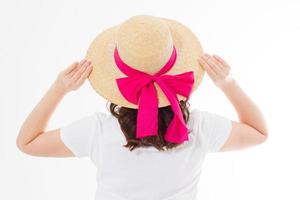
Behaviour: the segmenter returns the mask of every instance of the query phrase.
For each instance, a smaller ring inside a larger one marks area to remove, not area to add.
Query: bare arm
[[[239,122],[232,121],[232,128],[230,136],[220,151],[236,150],[248,147],[259,144],[263,142],[267,139],[268,135],[267,125],[263,115],[256,104],[252,101],[250,97],[246,94],[238,84],[236,80],[232,77],[231,73],[231,69],[227,62],[217,55],[211,56],[206,54],[200,58],[199,62],[205,69],[210,77],[214,82],[216,86],[220,88],[228,98],[234,107],[237,113],[239,118]]]
[[[226,85],[222,90],[224,93],[228,98],[234,107],[239,117],[240,122],[245,123],[251,126],[256,129],[262,134],[266,136],[268,136],[266,123],[262,113],[261,112],[258,107],[252,100],[242,89],[238,84],[236,81],[232,81],[232,82]]]
[[[60,73],[58,77],[55,81],[47,91],[46,93],[25,120],[19,132],[16,142],[18,148],[25,153],[32,155],[39,156],[73,156],[72,152],[66,148],[60,139],[59,135],[60,133],[58,128],[54,130],[46,132],[45,130],[52,114],[60,102],[67,93],[80,87],[91,71],[92,67],[87,67],[91,64],[83,60],[79,63],[75,62],[66,69]]]

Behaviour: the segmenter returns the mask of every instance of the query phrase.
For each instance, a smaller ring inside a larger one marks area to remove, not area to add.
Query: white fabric
[[[94,200],[197,200],[197,185],[201,172],[201,167],[207,153],[212,152],[217,152],[223,145],[230,134],[232,126],[231,120],[220,115],[197,109],[193,109],[190,114],[190,119],[187,124],[191,131],[189,135],[189,141],[185,141],[182,145],[166,152],[160,152],[153,147],[136,149],[131,152],[121,145],[126,144],[126,140],[121,130],[117,119],[109,113],[96,112],[71,123],[61,128],[61,138],[64,143],[78,158],[89,157],[98,169],[97,174],[97,181],[98,185]]]

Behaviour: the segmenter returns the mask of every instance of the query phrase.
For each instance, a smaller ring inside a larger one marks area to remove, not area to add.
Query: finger
[[[215,64],[211,59],[211,56],[207,54],[205,54],[203,58],[205,61],[214,72],[216,75],[216,76],[220,73],[218,69],[216,69]]]
[[[81,65],[85,63],[87,60],[86,59],[82,59],[79,64]]]
[[[84,62],[84,63],[78,71],[72,76],[71,80],[75,82],[75,81],[79,79],[81,75],[82,75],[89,65],[91,65],[91,62],[87,61],[88,62]]]
[[[88,77],[92,70],[93,66],[91,65],[89,65],[84,72],[85,73],[81,73],[83,74],[77,79],[76,84],[80,85],[81,84],[82,84],[87,77]]]
[[[214,71],[209,67],[206,69],[206,71],[210,78],[214,81],[216,80],[216,75]]]
[[[214,70],[220,75],[224,75],[225,74],[225,70],[222,63],[221,65],[214,57],[210,57],[208,60],[208,63],[212,65]]]
[[[203,56],[198,59],[200,65],[206,70],[208,67],[209,69],[209,65],[208,64],[203,57]]]
[[[85,59],[81,60],[82,61],[78,64],[77,68],[72,71],[68,74],[69,78],[72,78],[81,68],[82,70],[82,67],[88,62],[86,61],[88,60]]]
[[[213,57],[216,62],[218,67],[222,70],[223,74],[227,74],[229,69],[228,65],[225,65],[217,59],[216,55],[213,55]]]
[[[204,71],[206,68],[204,65],[203,67],[204,63],[202,56],[197,59],[197,60],[200,66]]]
[[[199,59],[199,62],[204,68],[210,76],[211,77],[214,79],[217,75],[215,72],[216,71],[213,71],[210,65],[205,61],[203,57]]]
[[[216,59],[217,60],[221,63],[226,67],[229,67],[229,64],[223,59],[219,56],[218,55],[214,55],[214,56]]]
[[[199,63],[206,69],[212,68],[211,67],[207,62],[204,57],[206,56],[203,56],[199,58]]]
[[[68,67],[64,70],[64,73],[65,75],[69,73],[76,68],[79,63],[77,61],[73,63]]]

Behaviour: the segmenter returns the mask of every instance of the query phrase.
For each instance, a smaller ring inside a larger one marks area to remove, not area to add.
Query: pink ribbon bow
[[[136,137],[141,138],[158,134],[158,101],[157,92],[153,82],[158,84],[170,103],[174,114],[165,134],[165,141],[176,143],[181,143],[188,139],[188,130],[182,114],[176,94],[179,94],[188,98],[192,90],[194,82],[194,76],[193,71],[191,71],[175,75],[162,75],[170,69],[174,65],[177,56],[175,46],[174,48],[171,57],[165,65],[158,72],[153,75],[137,70],[129,66],[122,61],[119,55],[117,48],[115,48],[114,55],[115,62],[117,66],[127,77],[118,78],[116,80],[119,90],[126,100],[134,104],[138,105],[138,109],[136,131]]]

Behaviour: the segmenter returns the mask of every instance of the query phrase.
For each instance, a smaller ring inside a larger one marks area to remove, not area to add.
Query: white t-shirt
[[[231,120],[220,115],[197,109],[193,109],[190,113],[190,119],[187,124],[191,131],[189,135],[189,140],[184,142],[182,145],[170,150],[164,152],[160,152],[153,147],[145,148],[137,148],[131,152],[121,145],[126,144],[126,140],[115,117],[109,113],[97,112],[73,122],[61,128],[61,138],[64,143],[78,158],[89,157],[97,168],[97,182],[98,186],[95,195],[95,200],[197,200],[197,186],[201,171],[201,167],[206,154],[210,152],[217,152],[223,145],[230,134],[232,126]]]

